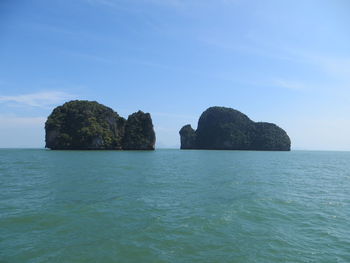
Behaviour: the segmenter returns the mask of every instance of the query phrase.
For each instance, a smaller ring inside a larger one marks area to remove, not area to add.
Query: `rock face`
[[[154,150],[155,139],[155,135],[151,118],[149,114],[140,111],[132,115],[126,120],[111,109],[94,101],[90,101],[74,100],[66,103],[54,109],[45,124],[45,128],[46,134],[45,138],[46,142],[46,147],[54,150],[74,149],[85,150],[120,150],[124,149],[143,150]],[[136,147],[127,147],[132,144]],[[143,127],[140,128],[140,122]]]
[[[195,130],[190,126],[192,125],[184,125],[186,126],[182,127],[179,133],[180,133],[181,143],[181,149],[195,149],[196,143],[196,135]]]
[[[129,116],[125,126],[125,135],[123,141],[123,149],[128,150],[154,150],[155,140],[155,135],[154,131],[151,117],[149,113],[145,113],[141,111],[139,111]]]
[[[200,117],[197,130],[196,131],[189,125],[185,125],[180,131],[181,145],[181,149],[204,149],[227,150],[260,150],[283,151],[290,151],[291,142],[289,137],[286,132],[275,124],[263,122],[254,122],[248,118],[245,114],[233,109],[224,107],[212,107],[204,111]]]

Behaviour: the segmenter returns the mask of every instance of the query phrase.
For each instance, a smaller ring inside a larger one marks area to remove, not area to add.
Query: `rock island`
[[[55,150],[154,150],[156,138],[150,114],[139,111],[130,115],[127,120],[120,116],[110,108],[103,105],[95,101],[75,100],[66,103],[61,106],[56,107],[48,118],[45,124],[45,133],[46,147]]]
[[[196,131],[189,125],[185,125],[180,131],[181,149],[201,149],[224,150],[252,150],[275,151],[290,151],[291,141],[288,135],[283,129],[272,123],[262,122],[255,122],[251,120],[244,114],[231,108],[223,107],[211,107],[204,111],[198,120],[198,127]]]

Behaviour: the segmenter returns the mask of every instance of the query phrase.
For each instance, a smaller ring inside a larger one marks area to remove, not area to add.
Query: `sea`
[[[317,263],[350,262],[350,152],[304,151],[278,152],[243,151],[220,151],[161,149],[154,151],[54,151],[42,149],[0,149],[0,263],[34,263],[49,262],[86,263],[133,262],[142,263],[181,262],[236,263],[313,262]]]

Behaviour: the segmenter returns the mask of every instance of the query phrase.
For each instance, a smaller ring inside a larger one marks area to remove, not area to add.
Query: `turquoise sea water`
[[[350,262],[350,152],[311,152],[303,151],[281,152],[203,151],[158,150],[153,152],[80,151],[19,150],[0,150],[0,263],[47,262],[206,262]]]

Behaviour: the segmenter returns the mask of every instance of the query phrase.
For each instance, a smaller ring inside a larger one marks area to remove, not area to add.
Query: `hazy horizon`
[[[39,147],[22,147],[18,146],[20,147],[0,147],[0,149],[6,150],[7,149],[12,150],[10,149],[17,150],[15,149],[20,150],[20,149],[27,150],[47,150],[51,151],[51,149],[47,148],[43,147],[45,146]],[[326,150],[320,149],[316,150],[304,149],[297,149],[291,148],[291,151],[295,151],[314,152],[349,152],[350,150]],[[181,150],[179,146],[173,146],[165,147],[159,146],[154,149],[156,150],[172,150],[191,151],[197,151],[197,149],[187,149],[183,150],[182,148]],[[246,151],[250,152],[263,151],[261,150],[203,150],[206,151]],[[109,151],[139,151],[137,150],[106,150]],[[60,151],[85,151],[83,150],[57,150]],[[88,150],[91,151],[106,151],[104,150]],[[269,152],[271,151],[266,151]]]
[[[254,121],[273,122],[285,130],[292,140],[292,150],[350,150],[350,103],[350,36],[349,32],[350,18],[348,14],[350,3],[344,0],[326,1],[284,1],[272,0],[264,1],[220,0],[216,1],[150,0],[78,0],[70,2],[55,0],[50,1],[34,0],[23,2],[5,0],[0,2],[0,123],[0,148],[43,148],[45,144],[44,122],[55,107],[74,99],[95,100],[111,108],[125,118],[138,110],[151,113],[157,137],[156,148],[180,148],[180,138],[178,132],[183,125],[190,124],[196,129],[199,115],[210,106],[225,106],[241,111]]]

